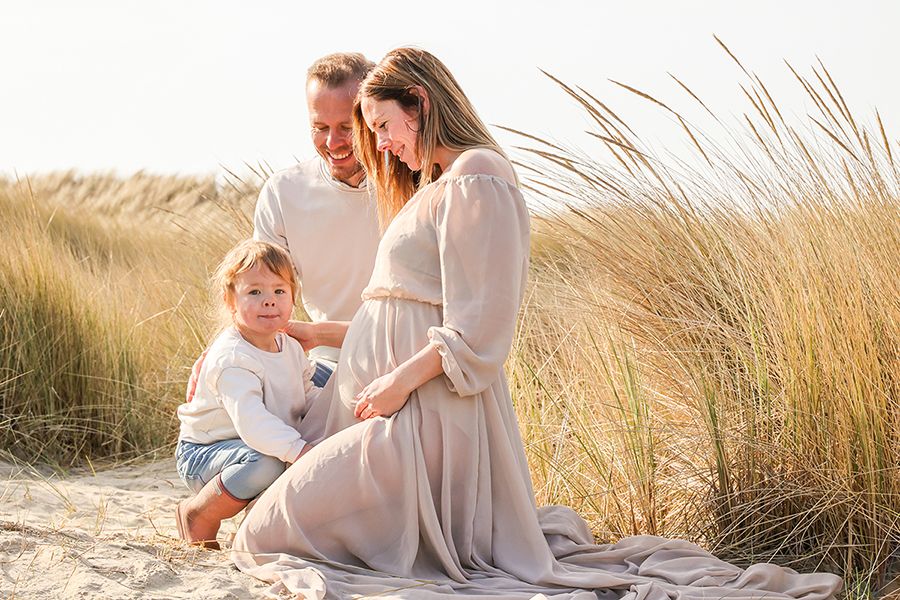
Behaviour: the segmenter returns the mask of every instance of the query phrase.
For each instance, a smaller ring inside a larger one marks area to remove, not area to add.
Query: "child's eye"
[[[247,292],[251,295],[258,295],[262,292],[261,291],[257,289],[254,289]]]
[[[282,294],[286,293],[286,290],[282,289],[276,289],[275,292],[277,294]]]

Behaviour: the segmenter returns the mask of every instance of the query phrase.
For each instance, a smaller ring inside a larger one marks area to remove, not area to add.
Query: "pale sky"
[[[101,1],[0,0],[0,175],[21,174],[60,170],[179,173],[219,172],[221,165],[240,171],[244,162],[264,161],[279,169],[311,155],[304,93],[305,70],[316,57],[335,51],[361,51],[375,61],[394,46],[415,45],[433,52],[450,67],[486,123],[504,125],[590,149],[583,112],[538,70],[545,70],[600,97],[657,145],[677,144],[668,124],[646,103],[609,83],[612,78],[654,94],[678,108],[694,105],[667,75],[670,71],[689,85],[719,114],[736,116],[749,109],[740,91],[741,73],[712,39],[715,32],[748,67],[760,75],[783,106],[798,116],[811,109],[782,61],[786,59],[806,75],[819,55],[831,72],[857,116],[867,120],[877,105],[892,140],[900,129],[900,90],[896,70],[900,4],[888,1],[700,1],[570,2],[563,0],[421,2],[113,0]],[[512,135],[497,133],[504,146],[515,141]]]

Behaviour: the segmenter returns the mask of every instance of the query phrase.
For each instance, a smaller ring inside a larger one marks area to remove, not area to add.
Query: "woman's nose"
[[[390,141],[386,138],[388,137],[381,134],[377,134],[377,143],[376,147],[377,151],[382,152],[387,150],[390,146]]]

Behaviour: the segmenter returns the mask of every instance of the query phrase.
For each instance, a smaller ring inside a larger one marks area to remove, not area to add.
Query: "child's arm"
[[[267,410],[263,402],[262,382],[256,374],[245,368],[229,367],[222,370],[216,382],[217,395],[223,407],[229,415],[240,438],[250,447],[262,453],[290,463],[297,461],[307,444],[295,429]]]

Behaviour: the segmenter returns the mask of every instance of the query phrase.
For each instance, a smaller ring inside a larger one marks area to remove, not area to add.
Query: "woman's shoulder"
[[[467,150],[461,153],[452,164],[450,168],[443,176],[447,178],[481,175],[498,178],[504,180],[511,185],[516,186],[517,180],[513,167],[507,158],[493,149],[482,147]]]
[[[448,170],[434,183],[434,191],[428,200],[432,218],[438,219],[440,215],[456,210],[464,210],[478,203],[487,202],[508,208],[518,204],[524,207],[524,201],[515,171],[507,158],[498,152],[488,148],[474,148],[466,151],[459,155]]]

